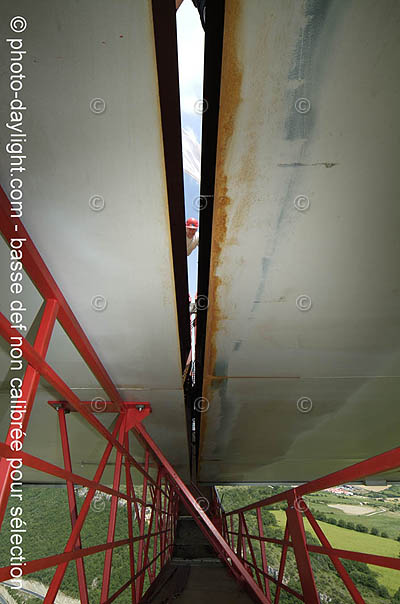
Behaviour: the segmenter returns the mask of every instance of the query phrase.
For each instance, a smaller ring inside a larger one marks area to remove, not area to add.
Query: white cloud
[[[204,40],[204,34],[197,9],[194,6],[191,0],[185,0],[177,12],[177,27],[178,49],[179,75],[181,102],[181,111],[188,114],[195,114],[195,102],[202,98],[203,78]]]
[[[200,181],[200,176],[201,150],[199,142],[197,139],[195,134],[191,128],[182,128],[183,167],[184,171],[195,179],[198,184]]]

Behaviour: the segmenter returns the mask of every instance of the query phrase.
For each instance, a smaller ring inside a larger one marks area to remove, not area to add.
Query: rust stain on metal
[[[240,0],[231,0],[225,6],[225,19],[222,63],[220,108],[218,130],[218,140],[216,164],[216,174],[214,198],[213,232],[210,267],[209,304],[207,323],[207,333],[205,351],[205,360],[203,384],[203,396],[210,399],[211,381],[215,373],[216,351],[216,337],[220,321],[225,318],[219,304],[218,295],[219,288],[223,285],[223,281],[217,274],[220,257],[228,235],[228,217],[231,200],[228,195],[228,186],[225,166],[231,140],[234,132],[237,109],[241,101],[242,69],[237,54],[238,25],[240,21],[241,7]],[[202,419],[202,426],[200,448],[203,449],[203,442],[207,421],[205,413]]]

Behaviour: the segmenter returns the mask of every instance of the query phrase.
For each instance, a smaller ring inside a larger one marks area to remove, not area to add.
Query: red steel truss
[[[3,236],[9,243],[18,225],[18,236],[26,240],[23,245],[23,266],[45,300],[45,308],[33,347],[21,334],[23,356],[28,363],[23,380],[21,398],[24,403],[23,433],[27,432],[40,377],[44,378],[59,394],[61,401],[48,401],[58,414],[64,467],[57,466],[23,451],[14,451],[10,445],[12,438],[10,426],[5,442],[0,443],[0,528],[4,517],[10,493],[12,460],[19,457],[25,466],[66,481],[71,531],[63,552],[44,558],[28,561],[22,570],[23,576],[53,566],[55,570],[44,603],[54,602],[69,563],[75,561],[81,602],[89,602],[85,570],[85,557],[105,551],[101,600],[103,604],[112,602],[125,590],[129,588],[133,604],[143,599],[146,574],[151,585],[159,571],[172,557],[179,502],[182,502],[234,576],[251,594],[255,601],[272,604],[270,582],[276,585],[274,604],[278,604],[282,589],[308,604],[318,604],[319,597],[309,553],[328,555],[355,603],[365,602],[342,564],[342,558],[400,570],[400,559],[354,552],[333,548],[303,500],[306,494],[400,467],[400,447],[365,461],[230,513],[225,513],[215,488],[207,515],[146,430],[142,421],[152,412],[149,403],[123,402],[115,387],[22,224],[17,218],[11,218],[10,205],[4,192],[0,187],[0,223]],[[88,401],[81,401],[45,360],[56,319],[60,322],[80,353],[111,399],[105,405],[105,411],[119,414],[112,433],[95,416]],[[105,448],[92,481],[72,471],[66,416],[72,411],[78,413],[105,439]],[[106,544],[83,548],[80,533],[97,491],[112,496]],[[262,510],[275,502],[286,502],[287,523],[283,539],[266,538],[262,518]],[[113,550],[124,545],[129,545],[130,579],[113,594],[109,594]],[[284,572],[288,548],[293,549],[297,564],[302,593],[297,592],[285,585]],[[115,541],[116,516],[119,498],[127,502],[128,528],[126,539]],[[268,571],[267,543],[282,545],[281,561],[277,578]],[[112,487],[102,484],[102,476],[113,449],[117,452]],[[17,333],[5,316],[0,313],[0,333],[8,342]],[[303,517],[308,519],[321,544],[317,546],[307,543]],[[143,448],[143,462],[131,454],[129,436],[131,432]],[[78,514],[74,488],[75,484],[87,487],[88,491]],[[256,514],[258,534],[249,534],[248,513]],[[10,580],[12,566],[0,568],[0,582]],[[134,486],[140,476],[142,488],[140,497]],[[121,476],[125,481],[126,491],[121,490]]]
[[[24,240],[22,247],[24,268],[45,300],[45,311],[33,346],[15,329],[4,315],[0,313],[0,334],[11,344],[11,336],[20,336],[22,355],[28,363],[22,386],[21,406],[24,412],[22,431],[27,432],[40,377],[44,378],[58,393],[62,401],[49,401],[58,413],[64,464],[62,468],[20,450],[15,452],[11,446],[11,425],[5,442],[0,443],[0,528],[4,518],[10,493],[12,460],[21,458],[23,465],[66,481],[72,531],[63,552],[49,557],[29,561],[23,566],[22,576],[50,567],[56,567],[44,603],[54,602],[69,562],[75,561],[81,601],[88,602],[84,562],[86,556],[105,551],[101,603],[112,602],[126,589],[130,587],[133,603],[140,602],[143,596],[145,575],[153,583],[157,568],[162,568],[171,558],[180,499],[195,518],[201,529],[214,546],[228,562],[234,574],[243,581],[260,601],[265,601],[261,592],[246,569],[201,508],[187,486],[182,481],[144,428],[141,422],[152,412],[149,403],[133,403],[123,401],[20,220],[11,216],[11,207],[4,192],[0,187],[0,218],[1,232],[9,244],[17,231],[18,237]],[[79,352],[111,399],[106,405],[105,411],[118,413],[117,423],[112,433],[97,419],[88,402],[81,401],[55,371],[50,367],[45,358],[56,319],[60,322]],[[72,472],[66,419],[65,414],[71,411],[78,412],[107,442],[98,467],[92,480]],[[80,533],[96,491],[111,494],[111,508],[106,544],[83,548]],[[110,597],[109,592],[113,549],[129,544],[131,579]],[[118,498],[126,500],[129,525],[127,539],[114,541]],[[116,459],[112,489],[101,481],[107,462],[115,447]],[[144,465],[130,454],[129,431],[136,436],[144,449]],[[88,492],[78,515],[73,485],[87,486]],[[133,470],[142,478],[142,496],[138,497],[134,488]],[[0,568],[0,582],[11,579],[12,566]],[[126,493],[120,490],[121,473],[123,466],[125,471]],[[134,537],[134,516],[139,535]],[[148,523],[146,519],[146,510],[151,510]],[[135,559],[134,543],[138,543],[137,554]]]
[[[340,559],[346,559],[383,567],[400,570],[400,559],[333,548],[305,502],[303,496],[328,488],[359,480],[368,476],[396,468],[400,466],[400,447],[392,450],[305,484],[239,509],[225,513],[220,503],[218,514],[222,527],[222,533],[264,593],[268,602],[272,602],[270,588],[270,581],[276,585],[274,604],[279,604],[282,589],[308,604],[319,604],[320,600],[309,554],[310,552],[328,556],[351,596],[357,604],[365,602]],[[262,510],[279,502],[286,502],[286,526],[283,540],[265,536],[262,520]],[[283,580],[288,548],[293,548],[303,593],[298,593],[286,585]],[[282,546],[281,557],[278,578],[274,577],[268,570],[266,546],[269,542]],[[322,545],[307,544],[303,518],[308,520],[317,537]],[[254,534],[249,534],[246,518],[251,513],[256,515],[258,532]],[[258,555],[254,555],[257,543]]]

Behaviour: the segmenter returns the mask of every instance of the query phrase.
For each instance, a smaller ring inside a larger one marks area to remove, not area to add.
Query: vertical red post
[[[286,510],[289,532],[292,539],[294,552],[295,556],[304,598],[307,604],[319,604],[320,602],[311,565],[310,557],[308,552],[304,527],[302,516],[297,502],[301,501],[297,497],[295,488],[290,493],[288,501],[288,507]]]
[[[228,527],[226,515],[227,514],[223,513],[223,525],[222,523],[223,529],[223,535],[227,542],[230,543],[230,541],[228,533]]]
[[[80,533],[83,524],[89,511],[90,505],[95,493],[96,488],[90,488],[82,506],[75,525],[71,533],[65,548],[63,552],[71,552],[75,545],[77,538]],[[68,563],[66,562],[58,565],[44,600],[44,604],[53,604],[54,601],[64,576]],[[108,442],[94,477],[94,482],[99,483],[104,472],[106,465],[114,445]],[[120,415],[117,420],[117,422],[113,432],[113,436],[117,435],[120,429],[123,417]]]
[[[170,534],[170,548],[168,554],[169,554],[169,558],[172,557],[174,543],[175,543],[176,532],[177,524],[179,513],[180,498],[175,490],[171,484],[171,491],[173,499],[172,505],[172,509],[173,515],[171,518],[171,526],[172,530]]]
[[[24,433],[26,433],[40,378],[40,373],[29,364],[26,369],[21,389],[21,397],[17,397],[22,403],[17,405],[19,406],[23,415],[22,426],[22,435],[19,442],[24,442]],[[43,358],[45,358],[54,326],[58,311],[58,302],[53,299],[49,299],[46,304],[35,341],[34,346],[34,350]],[[1,458],[0,463],[0,530],[2,525],[7,505],[10,491],[11,479],[10,477],[11,469],[10,463],[5,458]],[[10,425],[5,443],[9,446],[13,440],[11,436],[12,425]],[[14,335],[18,336],[17,330]]]
[[[340,560],[329,551],[332,550],[330,543],[312,514],[308,508],[305,511],[306,516],[320,541],[323,547],[327,549],[330,558],[338,573],[356,604],[365,604],[363,598]]]
[[[268,577],[265,576],[268,572],[268,566],[267,562],[265,542],[261,540],[260,545],[262,564],[264,575],[264,589],[268,599],[271,599],[269,581]],[[258,507],[256,512],[257,514],[257,519],[259,535],[262,539],[264,536],[263,524],[262,519],[262,508]]]
[[[242,556],[246,569],[249,570],[249,568],[247,564],[246,565],[247,559],[247,548],[245,536],[245,522],[243,513],[239,513],[240,523],[240,530],[241,546]]]
[[[168,549],[165,554],[164,563],[170,559],[172,538],[173,534],[174,512],[174,494],[170,484],[166,481],[166,486],[168,494],[168,503],[167,510],[166,523],[165,527],[167,531],[165,534],[164,547],[168,546]]]
[[[236,552],[238,557],[242,557],[242,521],[240,513],[238,516],[238,530],[237,541]]]
[[[148,533],[144,550],[143,559],[143,568],[145,568],[148,563],[148,557],[151,538],[150,537],[152,531],[154,518],[155,514],[155,499],[157,495],[157,491],[160,487],[160,482],[161,472],[159,467],[157,476],[156,485],[152,500],[152,509],[149,522]],[[140,597],[142,596],[145,574],[143,571],[139,578],[140,592]],[[150,575],[150,571],[151,573],[150,567],[147,568]]]
[[[101,601],[104,601],[108,599],[110,581],[113,550],[111,549],[107,549],[105,554],[103,575],[103,579],[101,597]],[[113,494],[111,501],[109,521],[107,537],[107,543],[111,543],[114,541],[116,521],[118,505],[118,497]],[[122,454],[120,450],[117,449],[113,483],[113,489],[119,491],[121,474],[122,460]],[[124,444],[126,427],[126,418],[124,415],[120,428],[118,440],[122,444]]]
[[[154,561],[152,567],[151,575],[154,581],[156,574],[157,560],[154,559],[157,555],[157,546],[159,542],[161,552],[162,537],[162,533],[160,532],[162,529],[162,520],[163,518],[161,508],[161,490],[156,489],[153,499],[153,504],[155,507],[155,528],[153,540],[153,557]],[[162,478],[160,478],[160,488],[162,485]],[[161,470],[160,473],[161,476]]]
[[[230,527],[231,531],[230,536],[230,544],[232,549],[234,550],[234,536],[233,534],[234,530],[234,526],[233,515],[230,515]],[[229,540],[228,541],[229,543]]]
[[[142,507],[140,516],[139,529],[139,534],[141,538],[139,542],[137,572],[140,572],[144,565],[143,561],[144,543],[145,515],[146,511],[147,497],[147,483],[148,481],[145,475],[143,479],[142,500]],[[136,583],[136,597],[139,602],[141,595],[140,589],[141,583],[141,576],[139,576]],[[147,475],[149,466],[149,453],[146,449],[145,454],[145,459],[144,468]]]
[[[58,410],[58,415],[61,437],[64,462],[64,466],[67,471],[72,472],[72,468],[68,436],[64,409],[60,407]],[[85,571],[83,558],[78,558],[76,561],[80,599],[81,603],[85,604],[89,603]],[[77,522],[77,508],[73,482],[67,480],[67,490],[72,530]],[[82,547],[80,533],[77,538],[75,549],[81,549]]]
[[[255,557],[253,545],[250,537],[246,520],[243,514],[243,525],[252,561],[254,568],[250,567],[250,572],[255,573],[256,577],[258,583],[260,588],[263,589],[259,570],[257,564],[256,555]]]
[[[130,541],[129,545],[130,559],[130,568],[131,578],[135,577],[135,561],[134,546],[132,541],[134,536],[133,527],[133,523],[132,506],[131,502],[127,501],[128,530],[129,537]],[[125,459],[125,465],[126,485],[127,495],[136,499],[130,471],[130,466],[126,457]],[[131,586],[131,595],[133,604],[137,603],[136,596],[135,583],[132,579]],[[129,433],[125,432],[125,448],[129,453]]]
[[[285,565],[286,561],[288,546],[286,543],[289,538],[289,532],[288,523],[286,523],[285,531],[284,534],[284,538],[283,538],[285,542],[282,548],[280,564],[278,575],[278,584],[276,588],[275,596],[274,600],[274,604],[279,604],[281,589],[281,585],[283,582]]]
[[[169,502],[168,487],[167,481],[164,479],[164,488],[165,494],[161,494],[160,490],[160,504],[161,508],[160,517],[160,526],[159,530],[161,531],[160,536],[160,550],[161,554],[160,558],[161,568],[165,562],[166,553],[164,550],[166,546],[167,536],[166,529],[167,531],[169,518],[167,514],[167,506]]]

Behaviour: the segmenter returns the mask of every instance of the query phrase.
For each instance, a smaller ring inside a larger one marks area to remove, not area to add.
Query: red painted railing
[[[15,465],[12,460],[22,460],[23,465],[48,475],[66,481],[72,531],[63,552],[46,558],[31,560],[17,569],[11,565],[0,569],[0,581],[12,580],[49,567],[57,567],[44,601],[53,602],[59,589],[69,562],[75,561],[81,602],[89,602],[84,563],[85,557],[100,552],[105,552],[101,602],[111,602],[130,586],[133,602],[139,602],[143,594],[146,574],[151,584],[155,578],[157,565],[160,569],[172,556],[179,501],[177,489],[158,460],[149,467],[152,454],[148,445],[144,445],[144,466],[131,455],[128,435],[151,411],[148,403],[127,403],[123,401],[50,273],[20,220],[12,216],[9,202],[4,192],[0,188],[0,221],[2,234],[9,243],[16,233],[23,242],[21,262],[46,303],[40,326],[33,346],[13,327],[4,315],[0,314],[0,333],[11,345],[11,337],[19,336],[23,356],[28,363],[15,409],[23,416],[18,440],[22,448],[27,432],[40,377],[53,386],[62,400],[50,402],[58,414],[64,465],[64,469],[12,446],[15,438],[15,426],[10,425],[5,442],[0,443],[0,528],[5,517]],[[45,359],[56,319],[60,322],[80,353],[111,399],[105,406],[105,412],[120,412],[112,433],[99,421],[87,402],[80,401],[68,386],[47,363]],[[105,449],[92,481],[72,472],[66,417],[70,411],[77,411],[105,440]],[[96,492],[111,494],[110,516],[106,543],[92,547],[82,548],[80,533]],[[129,544],[131,579],[113,595],[109,595],[113,550]],[[127,501],[128,530],[127,539],[114,541],[118,499]],[[113,449],[116,449],[116,461],[112,488],[102,483],[101,479]],[[86,486],[88,490],[78,515],[74,485]],[[133,486],[132,470],[142,477],[142,493],[140,498]],[[126,491],[120,490],[121,476],[124,468]]]
[[[223,535],[263,592],[268,602],[279,604],[281,591],[285,591],[301,601],[311,604],[320,604],[320,597],[309,554],[314,553],[328,556],[354,602],[361,604],[365,601],[342,563],[341,559],[350,560],[392,569],[400,570],[400,559],[396,558],[349,551],[332,547],[328,539],[304,500],[303,496],[328,488],[356,481],[381,472],[400,467],[400,447],[387,452],[318,479],[249,505],[226,513],[220,504],[217,516],[221,518],[222,531]],[[286,523],[283,540],[265,536],[265,527],[262,518],[262,511],[275,504],[286,503]],[[285,583],[284,574],[289,548],[294,552],[302,593],[297,592]],[[281,555],[278,576],[273,576],[268,567],[268,543],[281,546]],[[308,520],[321,545],[307,543],[304,518]],[[255,534],[249,532],[248,521],[249,512],[255,513],[257,530]],[[276,586],[274,600],[271,596],[271,583]]]
[[[0,229],[9,245],[17,232],[22,242],[20,259],[26,271],[45,301],[45,308],[33,347],[0,312],[0,335],[11,345],[13,337],[18,337],[22,357],[28,362],[15,408],[23,418],[18,434],[19,448],[15,447],[15,435],[11,422],[5,442],[0,443],[0,530],[6,512],[15,468],[15,460],[30,468],[65,481],[72,531],[63,551],[47,557],[28,561],[19,567],[11,565],[0,568],[0,582],[19,578],[47,568],[55,567],[55,572],[44,600],[45,604],[54,602],[69,563],[75,561],[81,602],[89,602],[84,562],[87,556],[105,551],[101,598],[102,604],[112,602],[124,591],[130,587],[133,604],[140,602],[143,596],[146,574],[150,584],[155,580],[157,572],[168,562],[172,554],[180,499],[194,517],[200,528],[238,579],[245,584],[256,599],[265,603],[264,596],[248,572],[147,432],[141,422],[152,412],[148,403],[124,402],[90,343],[20,220],[12,216],[11,207],[4,192],[0,187]],[[46,361],[46,355],[56,319],[58,320],[110,398],[102,411],[118,413],[115,429],[111,433],[96,417],[95,411],[87,401],[81,401]],[[60,397],[60,401],[48,401],[58,413],[64,468],[22,451],[30,420],[40,377],[52,386]],[[105,440],[105,449],[92,480],[72,472],[66,417],[70,411],[79,413]],[[111,494],[111,506],[106,543],[86,548],[82,547],[80,534],[96,492]],[[109,594],[113,550],[124,545],[129,545],[130,579],[113,594]],[[116,514],[119,497],[127,502],[128,532],[126,539],[115,541]],[[116,458],[112,488],[102,482],[105,466],[115,448]],[[144,465],[131,454],[128,435],[131,431],[143,447]],[[75,495],[74,485],[86,486],[88,491],[78,514]],[[134,487],[133,470],[141,476],[142,494],[138,496]],[[125,471],[125,493],[120,487],[123,467]],[[146,510],[151,513],[146,520]]]

